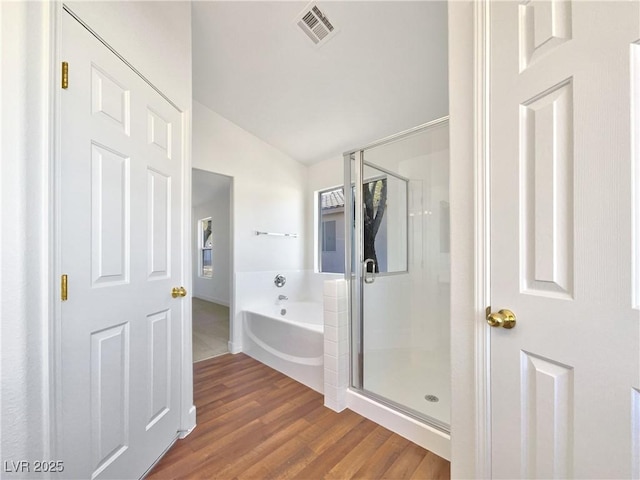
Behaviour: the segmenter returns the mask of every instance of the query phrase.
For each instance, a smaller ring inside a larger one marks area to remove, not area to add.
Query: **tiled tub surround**
[[[349,379],[348,311],[347,282],[343,279],[337,280],[328,280],[324,282],[323,292],[324,326],[324,384],[325,406],[339,412],[346,408],[346,395]]]
[[[303,296],[304,286],[300,272],[288,272],[286,285],[269,292],[268,297],[258,298],[256,303],[245,307],[243,314],[243,352],[325,395],[325,406],[339,412],[346,408],[346,394],[349,380],[348,311],[347,284],[344,279],[323,280],[323,284],[313,283],[310,289],[322,293],[322,301],[295,302],[290,299]],[[287,296],[288,300],[278,300],[279,295]],[[315,279],[328,278],[325,274]],[[291,277],[292,285],[287,289]],[[281,315],[283,308],[287,313]]]
[[[230,350],[234,353],[241,351],[273,368],[322,393],[324,389],[324,366],[323,283],[327,278],[337,279],[342,275],[320,274],[309,271],[282,271],[238,272],[235,277],[235,285],[234,328]],[[286,283],[281,287],[277,287],[274,283],[275,276],[280,274],[286,276]],[[285,315],[280,314],[282,309],[286,310]]]

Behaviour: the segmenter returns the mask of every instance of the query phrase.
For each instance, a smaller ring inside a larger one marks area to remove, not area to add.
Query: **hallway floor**
[[[449,462],[349,410],[337,413],[323,406],[322,395],[243,354],[227,354],[196,363],[194,367],[194,399],[197,409],[197,428],[185,439],[177,442],[146,478],[150,480],[185,478],[190,479],[216,478],[221,479],[356,479],[450,479]]]
[[[193,362],[197,362],[209,358],[226,353],[228,353],[229,327],[229,308],[225,306],[217,304],[194,297],[192,300],[192,330],[193,352]]]

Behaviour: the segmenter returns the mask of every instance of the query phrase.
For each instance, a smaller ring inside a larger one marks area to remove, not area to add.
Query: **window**
[[[199,265],[199,277],[212,278],[213,274],[212,257],[212,221],[211,217],[199,220],[198,225],[198,229],[199,233],[198,237]]]
[[[319,247],[318,258],[319,272],[332,273],[344,273],[345,252],[344,217],[344,209],[345,205],[344,196],[344,189],[341,187],[318,192],[318,200],[319,214],[318,223],[319,227],[318,232],[319,237],[318,242]]]
[[[364,258],[371,261],[367,266],[367,270],[379,273],[390,273],[407,272],[408,265],[408,180],[367,164],[364,173],[362,209],[363,221],[363,252]],[[317,241],[318,271],[326,273],[345,273],[345,196],[343,187],[318,192],[318,237]],[[350,194],[355,195],[354,188]],[[352,242],[352,237],[346,236]],[[351,250],[355,251],[352,243]],[[351,228],[355,228],[354,221]]]

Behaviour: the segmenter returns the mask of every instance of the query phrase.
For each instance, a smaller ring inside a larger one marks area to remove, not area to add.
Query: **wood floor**
[[[194,364],[194,396],[197,409],[197,427],[186,439],[178,441],[146,478],[150,480],[182,478],[251,479],[378,479],[450,479],[449,462],[349,410],[338,413],[324,407],[321,395],[243,354],[227,354]]]

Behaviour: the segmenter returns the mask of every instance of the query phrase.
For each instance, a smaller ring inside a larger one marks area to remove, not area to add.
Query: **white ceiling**
[[[249,2],[210,2],[193,2],[193,77],[194,99],[297,160],[309,164],[339,155],[346,151],[448,114],[447,35],[447,8],[445,1],[316,2],[340,32],[318,49],[293,21],[308,3],[304,2]]]

